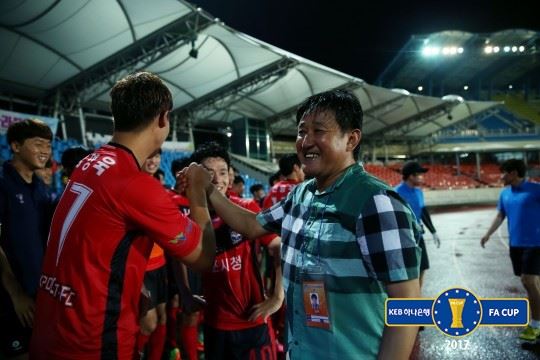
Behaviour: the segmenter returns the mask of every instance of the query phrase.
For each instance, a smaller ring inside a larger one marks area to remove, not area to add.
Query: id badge
[[[303,300],[306,317],[306,325],[310,327],[315,327],[327,330],[331,330],[331,321],[328,303],[328,296],[325,285],[324,278],[324,274],[321,268],[317,266],[308,268],[303,271],[302,289],[303,287]]]

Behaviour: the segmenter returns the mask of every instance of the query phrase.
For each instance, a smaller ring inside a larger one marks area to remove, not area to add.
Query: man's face
[[[329,111],[316,112],[303,117],[298,124],[298,132],[296,142],[296,147],[298,156],[303,166],[303,170],[306,177],[310,178],[315,177],[318,181],[333,177],[338,174],[354,159],[351,151],[347,151],[347,145],[349,138],[349,132],[343,133],[337,122],[333,113]]]
[[[259,200],[265,197],[265,191],[262,189],[255,191],[255,193],[253,194],[254,199]]]
[[[422,173],[414,173],[409,176],[409,180],[413,186],[420,186],[424,184],[424,174]]]
[[[22,144],[14,142],[10,145],[14,154],[29,170],[33,171],[37,169],[43,169],[50,157],[52,152],[51,147],[51,141],[47,139],[39,137],[25,139]]]
[[[229,184],[229,180],[228,167],[226,161],[220,157],[211,157],[204,159],[201,163],[212,175],[212,182],[221,193],[224,194],[226,193]]]
[[[147,173],[151,175],[154,175],[159,168],[161,160],[161,156],[158,152],[156,154],[152,156],[145,160],[144,164],[143,162],[142,170]]]
[[[517,172],[516,171],[512,171],[510,172],[504,172],[501,174],[501,178],[505,187],[506,186],[513,184],[518,178]]]
[[[245,184],[241,182],[234,184],[233,185],[231,189],[239,195],[241,196],[244,192]]]

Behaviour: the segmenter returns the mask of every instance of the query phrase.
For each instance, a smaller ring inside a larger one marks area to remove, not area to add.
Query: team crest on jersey
[[[20,204],[24,204],[24,197],[22,193],[18,193],[20,194],[15,194],[15,196],[18,200]]]
[[[185,240],[186,240],[186,238],[184,232],[180,232],[175,238],[169,241],[170,244],[176,245]]]
[[[241,234],[231,230],[230,233],[230,237],[233,245],[234,245],[242,241],[242,236]]]

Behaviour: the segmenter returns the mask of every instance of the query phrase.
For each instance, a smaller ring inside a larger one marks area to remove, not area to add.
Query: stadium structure
[[[158,74],[172,90],[174,105],[170,138],[165,147],[163,168],[167,169],[172,158],[186,155],[204,140],[216,139],[229,146],[236,167],[254,181],[266,183],[267,176],[276,170],[276,160],[283,153],[293,152],[296,129],[295,113],[299,103],[312,94],[331,89],[348,89],[358,96],[365,112],[362,149],[364,162],[369,170],[393,185],[400,181],[399,170],[404,160],[414,158],[426,163],[432,169],[426,177],[427,189],[488,189],[498,185],[498,162],[510,157],[524,158],[530,166],[530,175],[537,176],[540,153],[540,99],[539,32],[531,30],[509,30],[488,34],[475,34],[453,31],[413,36],[391,62],[374,85],[283,50],[235,30],[202,9],[183,1],[157,0],[151,3],[119,1],[110,3],[34,0],[16,6],[9,2],[0,3],[0,37],[4,50],[0,56],[0,85],[1,133],[12,122],[28,116],[40,117],[53,124],[57,137],[54,148],[54,159],[59,160],[62,150],[76,143],[95,146],[107,141],[113,127],[108,94],[114,82],[129,73],[145,69]],[[6,159],[10,154],[4,136],[0,136],[1,158]],[[493,200],[495,192],[480,198]]]

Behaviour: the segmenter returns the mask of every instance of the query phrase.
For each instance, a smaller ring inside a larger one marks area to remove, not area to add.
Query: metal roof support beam
[[[265,82],[271,78],[276,76],[281,77],[287,73],[287,70],[293,67],[297,64],[297,61],[290,58],[286,58],[284,57],[274,62],[237,79],[190,102],[175,110],[174,113],[193,112],[205,107],[210,106],[223,100],[230,96],[241,93],[254,86],[258,89],[261,87],[256,85]]]
[[[52,96],[60,91],[64,98],[69,97],[74,98],[79,97],[83,103],[93,98],[98,91],[91,88],[99,88],[98,84],[105,82],[112,87],[117,79],[126,74],[147,67],[193,39],[197,34],[215,22],[210,16],[201,11],[192,11],[179,19],[159,29],[74,76],[49,91],[47,95]]]
[[[285,118],[296,116],[296,113],[298,109],[298,104],[297,104],[267,119],[268,125],[271,126],[276,123]],[[326,91],[337,90],[349,90],[351,91],[359,87],[361,87],[363,82],[349,82],[345,84],[337,87],[333,89],[329,89]]]
[[[424,124],[432,120],[433,116],[438,115],[445,112],[449,112],[454,105],[454,103],[444,102],[443,103],[436,105],[425,110],[415,114],[395,124],[386,127],[370,134],[367,136],[373,137],[377,137],[384,138],[387,136],[391,136],[390,132],[395,131],[400,131],[407,132],[407,129],[416,124],[420,123]]]

